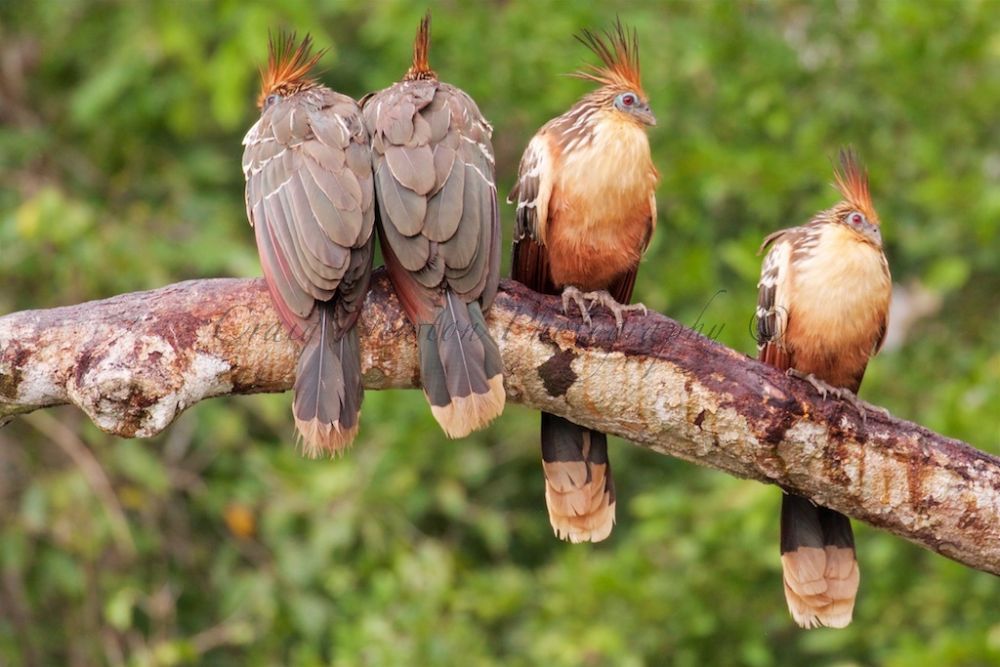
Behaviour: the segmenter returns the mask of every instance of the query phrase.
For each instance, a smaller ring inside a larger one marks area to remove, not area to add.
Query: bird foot
[[[561,294],[563,314],[569,315],[570,305],[572,303],[578,307],[582,318],[585,324],[591,325],[592,321],[589,312],[591,306],[586,303],[586,294],[582,292],[577,288],[572,286],[567,286]]]
[[[820,379],[811,373],[803,373],[791,367],[785,372],[788,376],[797,378],[807,382],[825,399],[829,395],[837,398],[850,404],[860,414],[863,424],[867,424],[867,411],[870,409],[887,417],[889,416],[888,410],[877,406],[872,406],[864,402],[853,392],[845,388],[835,387]]]
[[[588,325],[592,324],[590,310],[596,305],[601,305],[612,313],[615,319],[617,332],[621,333],[624,322],[624,313],[631,312],[641,312],[643,316],[648,315],[648,308],[643,303],[631,304],[621,304],[606,290],[583,292],[572,286],[567,286],[562,293],[562,301],[564,314],[568,314],[569,304],[573,303],[579,308],[584,322]]]

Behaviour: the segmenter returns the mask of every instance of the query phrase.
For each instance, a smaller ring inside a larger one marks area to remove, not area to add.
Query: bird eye
[[[615,106],[621,110],[630,110],[638,107],[638,99],[637,95],[631,92],[627,92],[619,95],[615,100]]]
[[[281,98],[281,96],[277,94],[271,94],[266,97],[264,104],[264,109],[266,109],[277,103]]]
[[[848,217],[848,221],[853,225],[860,226],[866,222],[865,216],[859,212],[852,212]]]

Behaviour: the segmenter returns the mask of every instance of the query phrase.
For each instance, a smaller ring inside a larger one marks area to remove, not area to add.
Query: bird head
[[[879,218],[871,200],[867,173],[858,156],[851,148],[844,148],[839,153],[839,167],[835,169],[835,185],[844,199],[831,210],[836,223],[843,224],[869,242],[878,247],[882,247],[882,241]]]
[[[588,65],[574,73],[574,76],[599,83],[602,87],[588,97],[610,111],[621,114],[624,118],[641,125],[656,126],[656,119],[650,108],[648,98],[641,85],[637,34],[635,30],[628,31],[618,19],[613,29],[600,35],[586,29],[576,38],[601,59],[602,65]]]
[[[312,54],[312,40],[308,34],[297,46],[295,34],[280,34],[269,39],[269,55],[266,69],[261,69],[261,89],[257,103],[259,109],[264,110],[281,100],[301,91],[317,86],[318,82],[309,76],[313,67],[324,54],[325,50]]]
[[[430,12],[428,11],[423,18],[418,28],[414,44],[412,65],[404,76],[404,81],[425,80],[437,80],[437,75],[429,66],[429,40]]]

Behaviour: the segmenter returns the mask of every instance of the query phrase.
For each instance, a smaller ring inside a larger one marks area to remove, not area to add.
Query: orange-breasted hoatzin
[[[832,393],[861,407],[855,397],[870,357],[878,351],[886,330],[892,283],[883,248],[879,220],[871,200],[866,172],[854,153],[843,149],[835,178],[843,200],[802,226],[782,230],[767,236],[760,250],[771,247],[763,263],[756,316],[760,360],[810,381],[822,394]],[[793,618],[801,627],[845,627],[851,621],[859,580],[853,533],[848,517],[787,492],[782,499],[780,548],[786,601]]]
[[[495,297],[499,280],[500,231],[490,127],[473,100],[460,89],[440,81],[428,63],[429,15],[422,20],[415,40],[412,65],[400,82],[363,100],[364,119],[371,135],[380,243],[390,278],[406,314],[417,329],[422,387],[436,419],[448,437],[459,438],[492,422],[504,409],[503,369],[499,349],[487,330],[483,314]]]
[[[623,311],[643,306],[620,306],[631,298],[640,259],[649,242],[656,223],[655,188],[659,175],[652,161],[645,127],[656,124],[640,80],[637,36],[619,23],[602,37],[586,30],[577,38],[600,58],[602,66],[589,66],[575,75],[600,84],[599,88],[583,97],[567,112],[547,122],[531,140],[521,160],[518,181],[508,200],[517,205],[512,277],[539,292],[558,295],[562,290],[564,310],[574,300],[589,324],[587,300],[611,308],[620,331]],[[541,425],[542,460],[546,483],[546,501],[553,530],[558,537],[574,542],[604,540],[615,523],[615,495],[605,435],[579,426],[557,416],[543,413]]]
[[[356,436],[363,395],[359,343],[354,327],[370,283],[375,215],[373,176],[368,137],[358,104],[351,98],[331,90],[310,77],[310,71],[323,53],[311,54],[309,36],[296,46],[294,35],[272,39],[258,103],[262,115],[244,137],[243,167],[246,179],[246,204],[268,289],[283,325],[306,343],[298,362],[294,389],[293,416],[308,456],[340,453]]]

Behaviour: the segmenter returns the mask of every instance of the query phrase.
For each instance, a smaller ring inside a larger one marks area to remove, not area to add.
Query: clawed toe
[[[570,307],[571,302],[577,307],[585,324],[591,325],[592,321],[590,316],[589,311],[592,306],[586,303],[587,294],[585,294],[575,287],[570,286],[565,288],[561,296],[562,300],[562,307],[564,315],[569,315]]]
[[[602,306],[611,312],[615,319],[617,331],[621,333],[624,323],[624,314],[630,312],[639,312],[644,316],[648,315],[648,309],[644,304],[640,303],[626,305],[620,303],[606,290],[583,292],[574,286],[567,286],[561,294],[564,315],[568,315],[570,310],[570,304],[574,304],[580,311],[583,321],[588,325],[592,324],[590,313],[594,306],[598,305]]]
[[[584,297],[590,299],[592,305],[601,305],[612,313],[615,319],[617,332],[621,333],[624,323],[624,314],[630,312],[641,312],[643,316],[648,315],[648,310],[645,305],[640,303],[634,304],[623,304],[617,301],[610,293],[605,290],[586,293]]]
[[[786,370],[786,375],[808,382],[824,400],[830,394],[837,394],[838,389],[821,380],[811,373],[804,373],[794,368],[790,368]]]
[[[811,374],[803,373],[794,368],[790,368],[785,372],[788,376],[797,378],[808,382],[824,399],[830,396],[835,397],[850,404],[859,414],[863,424],[867,424],[867,413],[868,407],[856,394],[845,388],[833,386]],[[871,408],[888,416],[889,412],[881,408]]]

